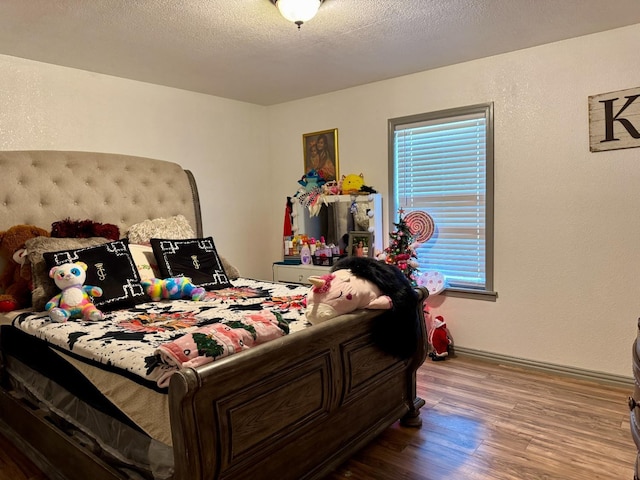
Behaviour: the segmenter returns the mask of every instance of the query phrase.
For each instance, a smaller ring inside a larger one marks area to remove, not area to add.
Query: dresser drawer
[[[308,277],[313,276],[320,276],[330,272],[330,267],[325,266],[305,265],[299,265],[281,264],[275,263],[273,266],[273,280],[282,283],[292,283],[309,285]]]
[[[640,346],[637,338],[633,343],[632,354],[632,367],[634,379],[634,389],[632,397],[629,399],[630,415],[630,427],[632,436],[635,444],[640,450],[640,369],[640,353],[638,350]]]
[[[637,339],[633,341],[632,354],[632,371],[635,383],[636,393],[640,393],[640,341]],[[640,401],[640,397],[636,399]]]

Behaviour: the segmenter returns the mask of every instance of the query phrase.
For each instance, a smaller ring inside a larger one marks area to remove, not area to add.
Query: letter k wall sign
[[[636,147],[640,147],[640,88],[636,88],[592,96],[589,97],[590,152],[595,152]]]

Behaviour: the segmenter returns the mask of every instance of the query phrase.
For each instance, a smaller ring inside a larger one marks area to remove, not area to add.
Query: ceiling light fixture
[[[277,6],[282,16],[286,19],[298,25],[298,30],[302,24],[312,19],[316,14],[320,6],[324,0],[270,0],[273,4]]]

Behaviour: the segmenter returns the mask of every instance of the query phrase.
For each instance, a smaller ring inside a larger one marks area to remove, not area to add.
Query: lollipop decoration
[[[407,214],[404,219],[409,228],[411,234],[418,243],[423,243],[429,240],[432,236],[434,232],[434,222],[431,216],[425,212],[421,211],[414,211]]]

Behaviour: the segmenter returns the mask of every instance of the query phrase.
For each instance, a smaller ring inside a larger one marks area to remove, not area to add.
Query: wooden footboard
[[[398,419],[408,426],[420,426],[419,409],[425,402],[416,397],[415,373],[426,357],[426,334],[421,306],[428,293],[420,288],[421,343],[418,352],[408,360],[400,360],[384,353],[373,342],[370,334],[373,314],[364,320],[351,314],[245,352],[239,356],[218,361],[196,370],[187,369],[174,376],[170,388],[171,419],[177,479],[314,479],[323,477]]]

